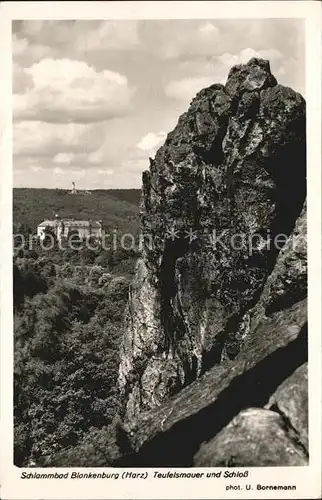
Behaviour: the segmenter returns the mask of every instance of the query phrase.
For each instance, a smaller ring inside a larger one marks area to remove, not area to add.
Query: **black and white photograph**
[[[12,163],[13,417],[13,464],[25,478],[53,478],[52,472],[70,479],[106,478],[112,480],[149,477],[155,481],[183,479],[208,481],[228,477],[224,488],[260,495],[276,489],[286,498],[296,498],[296,483],[289,478],[246,485],[250,468],[295,467],[310,467],[308,337],[322,333],[308,327],[308,260],[307,227],[308,169],[315,167],[307,162],[307,63],[305,18],[284,17],[145,19],[78,19],[75,6],[75,19],[16,19],[12,21]]]

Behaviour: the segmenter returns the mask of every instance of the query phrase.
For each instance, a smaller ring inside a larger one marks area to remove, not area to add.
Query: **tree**
[[[68,262],[67,263],[61,266],[59,270],[59,274],[62,278],[67,279],[72,279],[74,270],[74,266]]]
[[[84,265],[93,265],[96,257],[96,251],[86,247],[81,249],[79,256],[80,260],[80,262]]]
[[[99,281],[102,276],[104,272],[104,268],[100,266],[96,265],[91,268],[89,276],[89,282],[92,287],[98,287],[99,285]]]
[[[13,279],[14,301],[14,306],[18,309],[21,307],[26,296],[31,297],[40,293],[45,293],[48,289],[48,284],[45,277],[41,275],[37,269],[37,265],[35,261],[31,259],[27,259],[23,258],[15,261],[17,262],[13,266]]]
[[[109,275],[103,266],[73,266],[70,262],[58,267],[51,256],[42,255],[36,260],[15,258],[13,267],[15,288],[15,366],[14,370],[15,392],[15,465],[28,466],[32,463],[40,465],[46,456],[54,457],[61,452],[74,449],[74,457],[80,457],[81,449],[86,452],[89,460],[93,446],[101,446],[105,428],[112,422],[119,410],[119,396],[117,388],[120,343],[122,335],[122,320],[128,292],[129,281],[124,277]],[[81,282],[88,272],[90,286],[76,285],[75,281]]]
[[[84,285],[85,283],[86,277],[86,273],[84,267],[79,265],[74,267],[73,277],[73,281],[78,285]]]
[[[108,286],[110,282],[113,278],[112,274],[104,272],[102,275],[99,279],[98,283],[99,287],[104,287]]]
[[[46,240],[48,237],[48,243],[50,246],[53,242],[56,243],[57,241],[57,239],[56,234],[54,230],[51,226],[46,226],[43,232],[45,236],[43,240],[43,246],[47,246],[47,242]]]
[[[114,301],[115,302],[119,301],[124,302],[126,299],[127,301],[129,285],[129,280],[124,276],[120,276],[113,278],[110,283],[107,290],[107,297]]]
[[[83,244],[82,239],[79,234],[79,231],[76,229],[71,229],[68,233],[67,239],[68,247],[72,249],[73,250],[77,250],[79,251],[82,247]]]
[[[95,259],[95,264],[104,267],[105,269],[109,269],[109,265],[111,256],[111,251],[110,251],[103,249],[102,249]]]

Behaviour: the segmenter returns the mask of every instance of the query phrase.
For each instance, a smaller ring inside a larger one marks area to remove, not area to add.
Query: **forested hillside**
[[[129,232],[134,235],[138,229],[138,218],[140,194],[140,190],[132,189],[134,190],[94,190],[87,194],[80,193],[76,195],[70,195],[68,190],[56,189],[45,189],[15,188],[13,191],[13,215],[14,231],[19,225],[23,225],[35,232],[38,225],[45,219],[52,219],[57,212],[62,217],[68,218],[101,220],[104,228],[109,231],[116,230],[123,233]]]
[[[21,242],[16,235],[13,265],[14,295],[15,359],[15,464],[19,466],[40,465],[44,457],[53,457],[61,450],[73,450],[78,443],[95,441],[99,432],[106,434],[106,427],[116,418],[119,405],[117,390],[117,378],[122,318],[128,296],[128,287],[139,252],[135,249],[127,251],[120,246],[112,249],[98,247],[94,250],[85,245],[78,248],[70,248],[67,240],[61,250],[55,241],[54,247],[46,249],[40,242],[21,248]],[[16,189],[14,193],[14,218],[16,227],[25,235],[45,217],[50,217],[51,211],[58,210],[65,216],[101,218],[110,230],[137,231],[138,196],[136,190],[127,195],[125,191],[117,190],[107,196],[104,191],[95,192],[91,195],[72,196],[61,190]],[[137,205],[129,203],[132,199]]]

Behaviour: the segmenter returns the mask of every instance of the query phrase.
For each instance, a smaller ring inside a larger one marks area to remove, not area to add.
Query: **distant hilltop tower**
[[[75,183],[73,180],[72,185],[72,190],[71,194],[76,194],[76,190]]]

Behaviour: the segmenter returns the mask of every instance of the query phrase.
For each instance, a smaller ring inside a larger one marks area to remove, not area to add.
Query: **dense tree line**
[[[47,253],[37,248],[32,250],[23,249],[15,254],[13,266],[14,293],[15,359],[14,380],[15,408],[14,412],[15,426],[15,464],[19,466],[38,465],[62,452],[75,455],[77,449],[87,448],[93,440],[105,439],[106,430],[118,413],[117,376],[122,319],[127,298],[129,282],[137,255],[130,251],[103,251],[92,252],[87,249],[63,253],[54,249]]]

